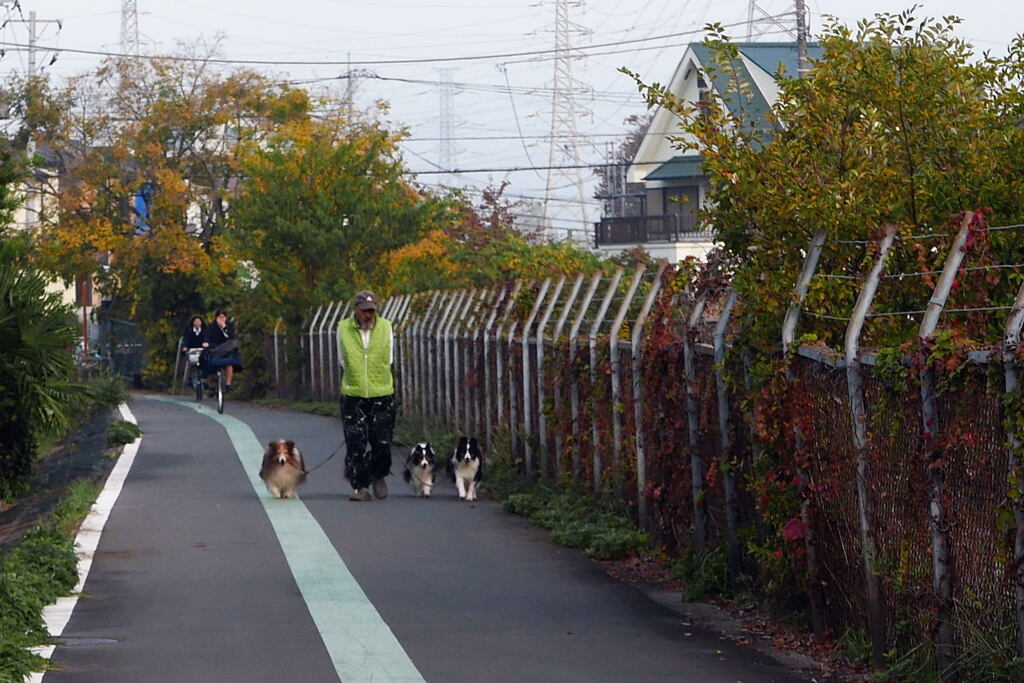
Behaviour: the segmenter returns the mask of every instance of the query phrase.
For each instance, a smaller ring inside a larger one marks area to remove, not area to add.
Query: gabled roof
[[[710,73],[714,90],[733,114],[741,117],[750,129],[768,130],[771,126],[768,116],[771,104],[744,60],[740,59],[733,62],[732,66],[740,80],[749,87],[749,91],[742,95],[726,92],[728,87],[727,76],[721,73]],[[795,42],[782,43],[735,43],[740,55],[753,63],[776,80],[783,74],[790,78],[797,77],[799,61],[798,47]],[[700,63],[702,72],[706,74],[714,59],[712,52],[701,43],[690,44],[691,50]],[[807,49],[809,60],[819,59],[824,52],[819,44],[809,44]]]
[[[728,93],[725,74],[709,72],[713,62],[713,53],[701,43],[692,43],[688,45],[668,84],[670,90],[691,105],[696,105],[694,79],[702,77],[707,80],[714,97],[719,98],[732,113],[742,119],[748,130],[758,130],[770,133],[773,125],[769,117],[770,109],[777,97],[776,83],[782,73],[791,78],[796,77],[798,70],[798,52],[796,42],[752,43],[736,43],[741,58],[735,61],[733,68],[745,86],[743,93]],[[664,172],[654,164],[664,164],[680,154],[677,150],[668,150],[664,141],[666,136],[679,134],[678,116],[659,107],[633,161],[635,170],[631,172],[632,180],[639,181],[647,170],[646,180],[657,180],[656,174]],[[823,48],[816,44],[808,44],[808,57],[812,62],[823,57]]]
[[[705,175],[702,167],[703,157],[695,155],[679,155],[662,164],[646,176],[644,180],[660,180],[701,177]]]

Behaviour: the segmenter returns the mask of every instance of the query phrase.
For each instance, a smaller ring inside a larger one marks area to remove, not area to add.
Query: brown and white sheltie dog
[[[429,443],[418,443],[411,450],[406,459],[405,468],[403,475],[404,480],[411,485],[414,493],[420,497],[430,497],[435,482],[436,454]]]
[[[477,494],[477,484],[483,479],[484,469],[484,456],[476,438],[462,436],[459,440],[447,464],[448,472],[455,482],[460,499],[471,501],[476,500]]]
[[[278,440],[269,443],[264,455],[260,475],[264,481],[269,492],[276,498],[293,498],[297,488],[305,482],[306,473],[302,456],[294,441]]]

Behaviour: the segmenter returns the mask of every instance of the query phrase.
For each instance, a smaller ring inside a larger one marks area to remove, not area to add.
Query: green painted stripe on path
[[[258,472],[261,466],[264,447],[248,425],[237,418],[219,414],[198,404],[165,397],[145,396],[151,400],[162,401],[193,409],[218,422],[225,428],[246,473],[269,518],[297,584],[340,678],[344,683],[385,682],[408,683],[425,681],[392,632],[371,603],[313,516],[300,499],[275,499],[267,492]]]

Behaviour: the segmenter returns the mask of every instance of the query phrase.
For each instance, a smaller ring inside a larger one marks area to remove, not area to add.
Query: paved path
[[[600,566],[577,552],[552,545],[542,531],[486,500],[462,504],[446,481],[430,500],[416,499],[396,475],[389,483],[393,494],[385,501],[349,503],[339,456],[312,474],[298,501],[271,500],[256,476],[262,443],[286,436],[301,445],[311,467],[335,449],[342,433],[338,420],[229,402],[225,416],[152,397],[136,397],[131,406],[144,432],[141,447],[103,534],[82,595],[56,649],[46,681],[144,682],[322,681],[541,682],[704,681],[708,682],[799,681],[771,660],[683,623],[678,615],[606,576]]]

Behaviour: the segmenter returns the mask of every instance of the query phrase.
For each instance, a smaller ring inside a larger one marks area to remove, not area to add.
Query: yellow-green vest
[[[354,316],[343,319],[338,324],[338,339],[344,367],[341,390],[342,395],[366,398],[375,398],[394,394],[394,381],[391,368],[392,338],[392,325],[390,321],[378,315],[370,334],[369,347],[364,347],[359,328]]]

